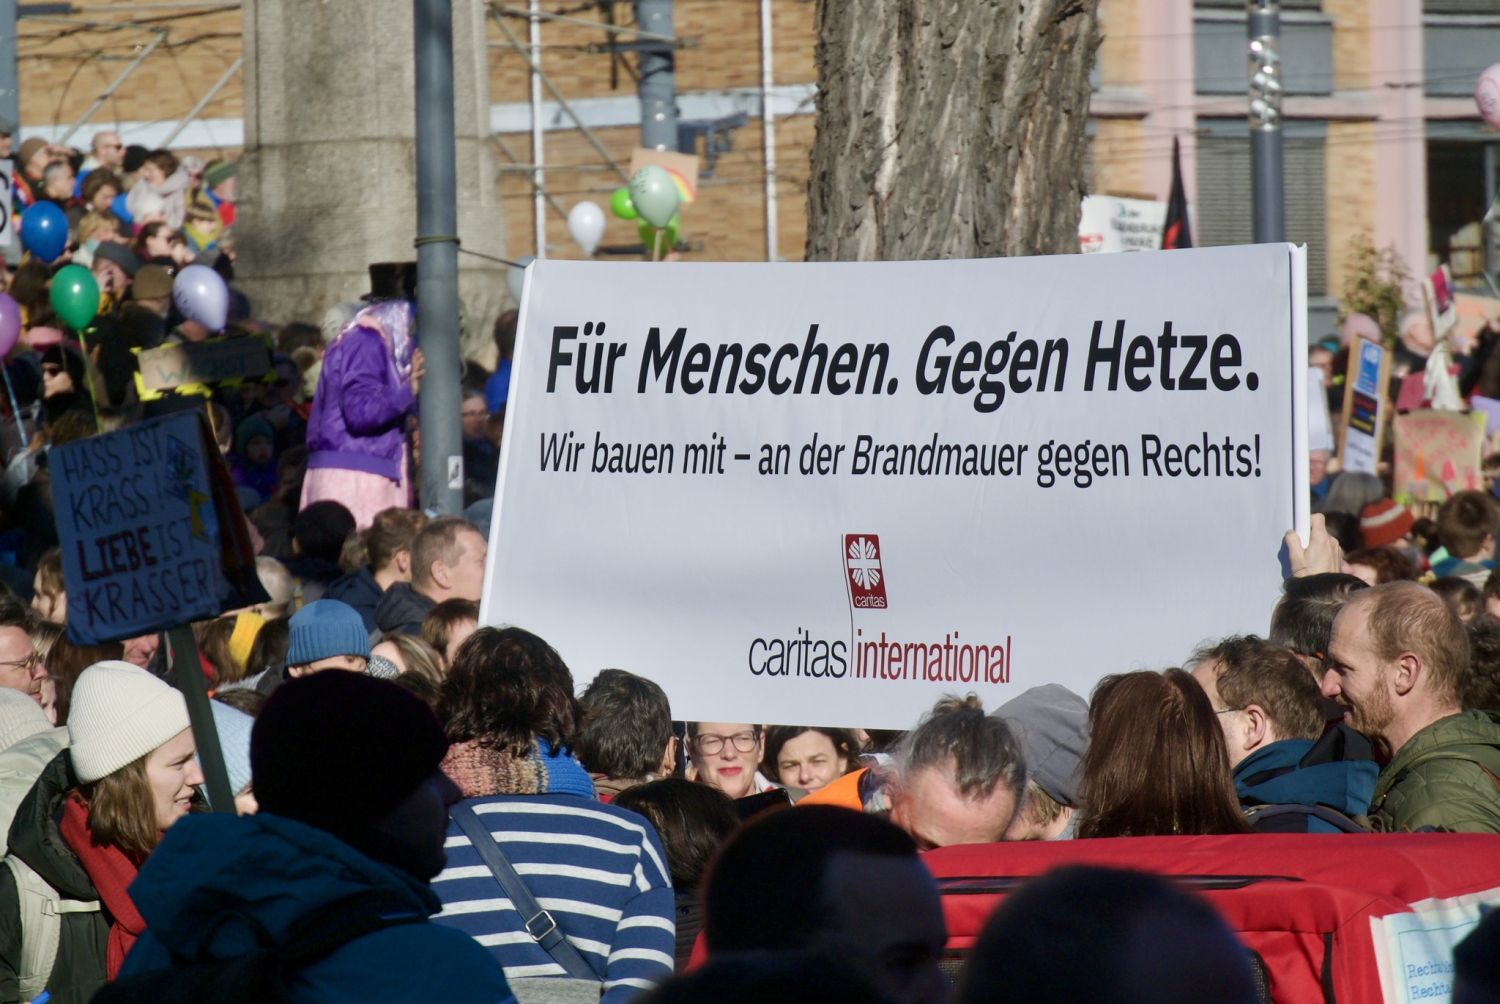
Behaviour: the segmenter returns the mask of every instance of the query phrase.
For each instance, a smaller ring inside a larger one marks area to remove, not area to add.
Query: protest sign
[[[1340,434],[1340,454],[1343,470],[1374,473],[1380,456],[1385,424],[1386,390],[1389,379],[1390,361],[1389,354],[1380,343],[1359,339],[1350,347]]]
[[[1486,417],[1483,412],[1455,412],[1426,410],[1397,415],[1393,422],[1395,439],[1395,471],[1393,483],[1397,499],[1407,504],[1444,501],[1457,491],[1483,489],[1481,458],[1485,439]]]
[[[1079,227],[1080,252],[1087,253],[1154,250],[1160,247],[1168,203],[1122,197],[1091,195],[1083,198]]]
[[[1451,290],[1452,282],[1448,266],[1442,265],[1420,282],[1427,316],[1434,338],[1441,339],[1454,327],[1458,319],[1458,314]]]
[[[271,368],[270,352],[264,340],[254,336],[215,339],[202,342],[166,345],[139,353],[140,372],[146,391],[162,391],[189,384],[208,384],[232,380],[255,379],[265,375]]]
[[[481,617],[530,629],[556,645],[582,684],[607,665],[638,671],[662,684],[682,719],[906,727],[941,693],[975,691],[991,707],[1033,685],[1057,681],[1085,694],[1104,673],[1180,664],[1202,639],[1261,629],[1280,588],[1279,540],[1287,527],[1307,525],[1305,257],[1289,244],[1136,254],[894,263],[634,264],[540,261],[527,271]]]
[[[266,599],[254,570],[254,557],[232,482],[201,411],[176,413],[58,447],[49,452],[54,505],[67,594],[67,624],[70,638],[78,644],[92,644],[163,630]]]

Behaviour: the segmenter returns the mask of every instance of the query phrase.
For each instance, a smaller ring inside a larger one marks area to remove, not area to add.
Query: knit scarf
[[[141,862],[116,846],[96,843],[88,827],[88,803],[75,790],[67,797],[60,826],[63,839],[79,858],[112,922],[107,939],[106,978],[114,981],[129,950],[146,928],[146,923],[127,894],[127,888],[136,876]]]
[[[466,798],[507,795],[568,794],[591,800],[597,796],[589,775],[565,747],[554,752],[546,740],[539,737],[534,739],[524,755],[518,756],[507,750],[484,746],[473,740],[451,745],[440,767]]]

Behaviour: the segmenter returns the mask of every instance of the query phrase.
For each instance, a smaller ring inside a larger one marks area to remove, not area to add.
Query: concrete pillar
[[[368,263],[416,260],[415,92],[412,0],[244,0],[245,70],[244,153],[239,173],[236,233],[238,283],[251,298],[258,317],[318,321],[329,306],[356,298],[369,290]],[[488,79],[481,0],[453,0],[456,158],[458,229],[463,248],[504,258],[504,228],[488,121]],[[461,254],[459,287],[468,324],[465,354],[491,362],[490,327],[506,301],[504,266]]]

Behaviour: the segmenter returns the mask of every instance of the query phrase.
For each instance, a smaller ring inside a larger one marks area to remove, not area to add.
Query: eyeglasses
[[[15,661],[0,661],[0,667],[24,671],[30,671],[36,668],[41,662],[40,657],[33,651],[26,659]]]
[[[713,734],[699,734],[692,741],[695,750],[700,753],[711,756],[721,752],[726,742],[732,743],[734,749],[741,753],[749,753],[755,750],[758,736],[755,732],[743,732],[728,736]]]
[[[1242,708],[1227,708],[1215,711],[1215,715],[1221,715],[1227,713],[1231,713],[1246,710]]]

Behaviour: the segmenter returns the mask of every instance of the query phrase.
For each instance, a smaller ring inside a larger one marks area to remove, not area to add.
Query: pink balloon
[[[1495,64],[1490,66],[1479,75],[1475,88],[1475,100],[1480,114],[1484,121],[1492,127],[1500,129],[1500,64]]]
[[[21,318],[19,306],[15,300],[7,293],[0,293],[0,356],[7,354],[15,344],[20,334],[21,326]]]

